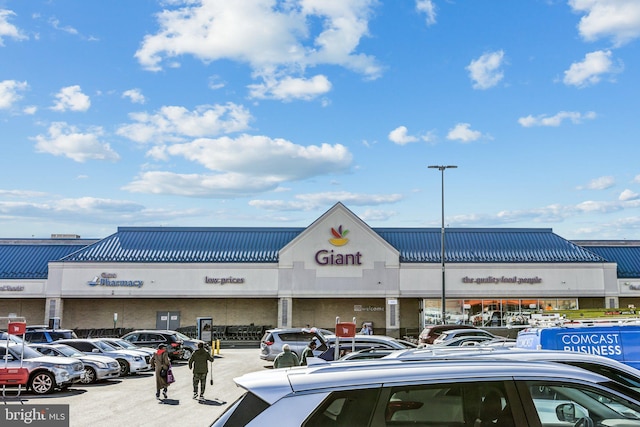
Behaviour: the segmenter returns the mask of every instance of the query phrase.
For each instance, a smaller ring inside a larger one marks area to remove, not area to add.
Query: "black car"
[[[27,327],[24,337],[24,340],[29,343],[51,343],[63,339],[77,339],[78,337],[74,331],[69,329],[59,329],[39,328]]]
[[[157,348],[161,344],[166,344],[170,359],[175,360],[183,358],[184,352],[183,340],[178,335],[176,331],[168,330],[136,330],[123,335],[121,338],[137,346]]]

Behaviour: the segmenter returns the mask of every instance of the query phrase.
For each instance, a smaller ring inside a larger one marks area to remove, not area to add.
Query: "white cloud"
[[[9,37],[16,40],[24,40],[28,38],[22,31],[15,26],[9,22],[9,18],[16,15],[13,11],[4,9],[0,9],[0,46],[4,46],[3,37]]]
[[[235,138],[223,137],[216,139],[198,139],[192,142],[173,145],[166,148],[167,153],[176,156],[181,156],[191,161],[199,163],[210,170],[235,172],[258,177],[262,179],[293,180],[300,180],[319,175],[347,172],[353,157],[346,147],[340,144],[332,145],[327,144],[306,146],[298,145],[283,139],[274,139],[264,136],[254,136],[245,134]]]
[[[311,100],[330,91],[332,86],[327,77],[323,75],[317,75],[310,79],[300,78],[295,78],[287,76],[280,80],[271,77],[265,78],[264,83],[247,86],[250,90],[250,97],[258,99],[276,99],[284,101],[291,101],[296,99],[307,100]]]
[[[447,137],[447,139],[452,140],[458,140],[462,142],[471,142],[477,140],[482,137],[482,133],[479,131],[475,131],[470,129],[470,124],[466,123],[458,123],[455,127],[449,130]]]
[[[27,82],[21,82],[14,80],[5,80],[0,82],[0,109],[8,109],[12,107],[14,103],[21,99],[22,97],[19,93],[19,91],[25,91],[28,87]]]
[[[339,1],[295,0],[275,3],[271,0],[205,2],[198,0],[173,1],[180,9],[166,9],[157,15],[160,29],[157,33],[145,36],[135,56],[144,68],[154,71],[162,70],[164,61],[176,61],[181,55],[191,55],[206,63],[224,59],[246,63],[251,66],[255,78],[283,80],[287,76],[303,79],[306,68],[324,64],[341,66],[361,74],[370,80],[379,77],[382,71],[375,58],[357,51],[361,39],[368,35],[368,21],[377,0],[345,0]],[[326,84],[312,79],[314,91],[326,89]]]
[[[166,194],[206,198],[236,198],[274,190],[281,181],[275,178],[263,177],[257,180],[254,176],[234,173],[213,174],[209,175],[203,174],[182,174],[160,171],[144,172],[135,180],[123,187],[123,189],[134,193],[161,194]]]
[[[401,201],[404,197],[399,194],[362,194],[347,192],[325,192],[319,193],[300,194],[295,196],[295,200],[290,201],[278,200],[253,200],[249,202],[249,205],[263,209],[273,211],[295,211],[299,210],[306,211],[322,208],[340,202],[353,206],[371,206],[394,203]]]
[[[89,97],[82,92],[79,85],[75,85],[62,88],[55,96],[57,100],[51,108],[52,110],[62,112],[69,110],[74,111],[87,111],[90,107],[91,103]]]
[[[563,81],[566,85],[571,85],[579,87],[584,87],[598,83],[601,79],[601,75],[619,73],[622,67],[614,67],[612,60],[611,61],[612,52],[608,50],[606,51],[597,51],[586,54],[584,60],[580,62],[573,63],[568,70],[564,72],[565,75]]]
[[[77,128],[69,125],[63,122],[55,122],[48,128],[49,136],[39,135],[33,138],[37,142],[36,149],[38,152],[51,154],[57,156],[65,156],[77,162],[83,163],[88,160],[104,160],[115,161],[119,160],[119,155],[112,149],[108,143],[101,142],[99,138],[103,135],[103,131],[100,127],[92,129],[85,133],[79,132]]]
[[[28,115],[32,115],[36,113],[38,110],[39,109],[35,106],[28,106],[23,109],[24,114]]]
[[[436,23],[436,9],[435,5],[432,0],[416,0],[416,10],[426,15],[426,23],[428,26],[432,25]]]
[[[142,90],[135,88],[137,89],[132,89],[124,91],[122,95],[123,98],[128,98],[132,103],[143,104],[146,102],[145,98],[141,91]]]
[[[640,198],[639,194],[628,189],[625,189],[619,196],[619,200],[622,201],[635,200],[639,198]]]
[[[473,82],[473,89],[488,89],[498,84],[503,78],[503,73],[501,69],[504,58],[504,51],[499,51],[483,54],[480,58],[471,61],[471,63],[465,68],[469,71],[470,77]]]
[[[636,175],[633,180],[634,183],[640,183],[640,175]]]
[[[561,125],[564,120],[570,120],[572,123],[577,124],[581,123],[584,119],[592,120],[596,118],[596,112],[588,112],[583,114],[579,112],[562,111],[553,116],[541,115],[535,117],[531,115],[524,117],[518,119],[519,124],[524,127],[543,126],[552,126],[556,127]]]
[[[408,135],[408,129],[404,126],[400,126],[390,132],[388,136],[389,140],[399,145],[403,145],[414,142],[418,142],[418,138],[414,136]]]
[[[135,123],[119,126],[117,134],[140,143],[150,143],[161,144],[167,141],[178,142],[183,141],[185,137],[216,136],[220,134],[242,131],[247,129],[252,116],[244,107],[231,103],[223,105],[208,105],[198,106],[195,110],[190,111],[183,107],[175,106],[164,106],[158,112],[151,114],[144,112],[130,114],[129,116]]]
[[[610,188],[615,185],[615,178],[611,176],[601,176],[603,177],[596,178],[592,180],[585,186],[579,186],[578,189],[580,190],[584,189],[597,190],[602,190]]]
[[[606,37],[610,37],[613,41],[615,46],[620,46],[633,40],[640,36],[640,2],[637,0],[570,0],[569,5],[577,12],[585,13],[586,15],[581,18],[578,28],[581,35],[586,41],[594,41]]]

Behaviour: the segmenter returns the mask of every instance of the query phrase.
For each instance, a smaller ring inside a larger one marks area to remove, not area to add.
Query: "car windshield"
[[[23,354],[22,359],[31,359],[39,357],[43,357],[43,354],[32,348],[22,345],[22,344],[10,345],[9,351],[18,361]]]
[[[116,346],[127,349],[135,349],[138,347],[133,344],[129,343],[128,341],[121,339],[117,339],[119,340],[112,340],[108,342],[110,344]]]
[[[112,351],[116,350],[116,348],[104,342],[100,341],[94,341],[95,345],[104,351]]]
[[[56,345],[54,348],[65,356],[68,357],[81,357],[85,355],[74,348],[66,345]]]
[[[184,340],[193,340],[193,338],[191,338],[182,333],[178,332],[176,332],[175,335],[181,339]]]

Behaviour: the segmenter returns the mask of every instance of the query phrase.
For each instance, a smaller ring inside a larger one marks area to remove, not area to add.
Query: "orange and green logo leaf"
[[[343,246],[350,240],[346,238],[346,236],[349,232],[349,230],[343,229],[342,225],[341,225],[336,229],[332,227],[331,230],[331,234],[335,237],[330,239],[329,240],[329,241],[332,245],[337,246]]]

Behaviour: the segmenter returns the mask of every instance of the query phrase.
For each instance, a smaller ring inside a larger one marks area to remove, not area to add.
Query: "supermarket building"
[[[339,202],[306,228],[266,228],[119,227],[116,233],[103,239],[0,239],[0,317],[12,314],[26,317],[32,325],[58,318],[63,328],[176,328],[195,324],[197,317],[212,317],[215,325],[265,325],[285,327],[315,326],[332,329],[338,316],[343,321],[372,322],[375,332],[398,336],[431,322],[440,322],[443,275],[446,283],[446,309],[448,320],[501,327],[509,316],[551,309],[606,308],[614,309],[640,305],[640,244],[636,242],[571,242],[553,233],[551,229],[485,228],[447,228],[445,233],[446,263],[442,273],[440,228],[372,228]]]

